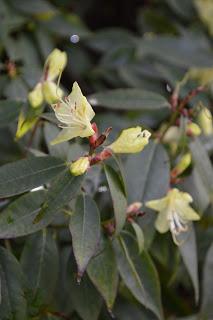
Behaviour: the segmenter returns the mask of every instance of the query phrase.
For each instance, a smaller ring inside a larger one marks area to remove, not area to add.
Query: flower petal
[[[168,211],[168,210],[167,209],[165,210],[160,211],[160,213],[159,213],[155,222],[155,226],[157,230],[161,233],[164,233],[168,231],[169,229]]]
[[[185,220],[189,221],[193,221],[200,220],[200,217],[198,213],[192,208],[188,205],[182,201],[178,200],[176,200],[175,203],[175,207],[177,211],[179,216]]]
[[[152,200],[145,203],[146,207],[150,208],[157,211],[161,211],[165,209],[168,205],[168,198],[166,197],[163,198],[155,200]]]
[[[74,82],[73,86],[72,91],[68,97],[70,103],[74,105],[76,104],[77,110],[79,110],[80,113],[85,115],[85,117],[87,117],[90,122],[95,115],[95,113],[93,110],[91,106],[84,95],[83,95],[81,90],[77,82]]]
[[[65,141],[67,141],[76,137],[80,135],[80,133],[81,129],[77,128],[64,128],[66,129],[62,129],[60,133],[58,135],[54,140],[52,140],[50,144],[53,145],[64,142]]]

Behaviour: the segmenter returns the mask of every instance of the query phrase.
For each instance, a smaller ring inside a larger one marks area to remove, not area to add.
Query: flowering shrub
[[[0,0],[2,17],[0,95],[0,308],[0,320],[35,320],[60,319],[105,320],[113,318],[123,320],[136,319],[152,319],[213,320],[212,279],[213,252],[212,235],[213,179],[212,159],[213,145],[212,95],[213,72],[212,57],[212,28],[211,14],[213,7],[210,0],[192,0],[184,2],[173,0],[146,2],[137,12],[138,24],[134,26],[136,33],[117,28],[109,28],[93,32],[82,22],[83,12],[70,9],[69,2],[39,0],[35,3],[24,0]],[[81,0],[80,8],[88,8]]]

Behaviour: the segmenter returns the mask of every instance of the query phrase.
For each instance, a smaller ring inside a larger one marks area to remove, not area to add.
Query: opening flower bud
[[[192,136],[199,136],[201,134],[201,130],[199,126],[195,123],[191,122],[192,123],[187,124],[186,131],[187,135]]]
[[[192,157],[191,159],[191,155],[190,153],[186,153],[180,160],[176,166],[175,166],[171,172],[171,176],[174,177],[176,177],[182,173],[188,168],[191,163]]]
[[[67,63],[67,54],[64,52],[56,48],[51,52],[46,61],[47,75],[47,79],[49,80],[53,80],[62,72],[65,67]]]
[[[30,104],[33,108],[37,108],[38,107],[42,104],[43,100],[42,85],[41,83],[38,83],[35,87],[28,95],[28,99],[30,103]]]
[[[70,172],[73,174],[71,175],[77,176],[82,175],[87,171],[90,166],[89,158],[87,157],[80,157],[80,158],[72,163],[70,167]]]
[[[54,82],[50,81],[45,81],[43,84],[42,88],[43,90],[44,99],[50,104],[56,103],[63,95],[63,91],[59,88],[57,88],[57,86]]]
[[[212,135],[213,133],[213,122],[212,115],[209,109],[205,107],[199,112],[198,117],[198,123],[200,126],[204,135]]]
[[[141,152],[148,143],[150,138],[151,134],[148,130],[143,130],[142,132],[142,128],[138,126],[138,127],[126,129],[122,131],[119,137],[109,146],[107,147],[109,148],[115,153],[136,153]]]

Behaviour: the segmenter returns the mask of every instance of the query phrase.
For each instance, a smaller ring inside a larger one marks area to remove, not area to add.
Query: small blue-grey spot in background
[[[80,39],[80,37],[78,35],[74,34],[70,37],[70,41],[73,43],[78,43]]]

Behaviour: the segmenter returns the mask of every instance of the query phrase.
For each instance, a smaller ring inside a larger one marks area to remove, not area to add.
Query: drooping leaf
[[[4,127],[11,123],[12,122],[18,117],[22,104],[22,102],[13,100],[1,100],[0,103],[0,127]]]
[[[27,239],[22,253],[21,260],[21,264],[27,280],[29,292],[29,297],[31,305],[36,305],[47,304],[51,299],[56,285],[58,273],[58,252],[55,240],[52,235],[50,231],[43,229],[43,231],[40,231],[31,236]]]
[[[123,185],[120,179],[120,178],[116,172],[113,168],[107,165],[104,168],[109,187],[113,203],[114,212],[116,225],[116,233],[118,234],[122,229],[125,223],[126,219],[126,209],[127,203],[125,195],[125,191],[123,189]]]
[[[1,286],[0,284],[1,292],[0,315],[0,319],[9,319],[26,320],[26,305],[27,307],[26,300],[24,294],[24,276],[20,265],[16,259],[12,254],[2,247],[0,247],[0,272]]]
[[[113,249],[110,240],[105,240],[103,244],[103,250],[96,256],[91,260],[88,266],[87,271],[90,278],[93,283],[104,299],[109,310],[111,310],[113,306],[117,294],[118,278],[117,265]]]
[[[99,316],[102,304],[102,300],[100,295],[86,274],[82,277],[80,284],[77,283],[76,270],[75,262],[74,257],[70,257],[68,265],[68,273],[67,277],[70,284],[70,288],[72,293],[71,296],[71,301],[75,310],[76,310],[80,317],[84,320],[97,320]]]
[[[116,89],[108,91],[100,92],[89,96],[90,103],[94,106],[101,106],[106,107],[111,109],[126,110],[131,110],[152,111],[157,110],[165,108],[168,109],[169,107],[169,102],[162,96],[153,92],[146,91],[139,89]]]
[[[75,258],[77,263],[79,276],[83,274],[90,260],[96,252],[98,248],[98,244],[100,240],[100,214],[95,202],[92,198],[87,195],[82,195],[78,197],[76,202],[75,211],[70,220],[69,226],[72,237],[72,241]]]
[[[203,273],[203,283],[202,287],[203,295],[203,299],[202,303],[201,312],[204,317],[204,318],[211,319],[213,316],[213,307],[212,309],[213,301],[213,294],[212,296],[213,288],[213,280],[212,276],[213,264],[213,244],[212,244],[209,249],[206,256]]]
[[[187,270],[192,281],[194,288],[195,294],[195,298],[196,302],[198,302],[199,296],[199,290],[198,269],[197,248],[197,247],[194,228],[193,229],[193,224],[187,234],[187,236],[183,241],[179,247],[180,252]]]
[[[117,239],[113,242],[117,261],[119,272],[125,284],[131,292],[136,299],[144,306],[152,311],[159,319],[163,319],[161,301],[160,286],[158,276],[155,268],[149,256],[144,250],[140,256],[138,253],[137,247],[134,241],[132,242],[128,242],[128,246],[122,237],[121,239]]]
[[[33,157],[4,165],[0,167],[0,198],[7,197],[22,193],[32,189],[40,186],[48,182],[58,174],[65,168],[65,164],[62,160],[52,157],[48,156],[46,157]]]
[[[140,225],[133,221],[132,223],[131,221],[131,226],[132,226],[135,232],[136,237],[138,245],[139,253],[139,254],[143,251],[144,247],[144,237],[142,227],[141,229]]]
[[[211,201],[213,204],[213,168],[211,163],[207,152],[204,147],[201,143],[199,139],[195,139],[190,143],[190,147],[192,154],[193,160],[198,173],[204,184],[209,195]]]
[[[165,150],[162,145],[151,141],[145,148],[141,153],[134,155],[129,155],[125,164],[126,179],[128,198],[130,202],[139,201],[145,202],[153,199],[157,199],[163,197],[169,189],[170,175],[170,165],[168,156]]]

